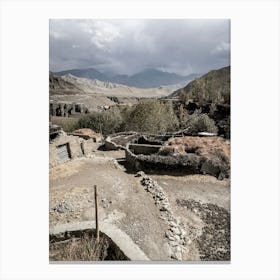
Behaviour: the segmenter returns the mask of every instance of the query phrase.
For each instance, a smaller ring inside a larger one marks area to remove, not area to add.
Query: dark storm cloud
[[[58,71],[73,68],[87,68],[92,67],[102,71],[113,71],[117,73],[130,74],[140,71],[146,68],[155,68],[180,74],[199,73],[229,65],[230,61],[230,20],[224,20],[143,20],[68,20],[56,19],[50,21],[50,71]]]

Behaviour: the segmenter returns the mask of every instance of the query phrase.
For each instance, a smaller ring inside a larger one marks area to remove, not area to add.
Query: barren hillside
[[[155,88],[139,88],[131,87],[124,85],[113,83],[106,81],[102,81],[95,79],[94,80],[85,78],[76,77],[70,74],[61,77],[64,81],[73,84],[82,91],[86,93],[91,94],[100,93],[106,96],[127,97],[160,97],[167,96],[172,90],[167,87]]]
[[[195,102],[200,102],[230,104],[230,66],[216,70],[212,70],[205,75],[191,82],[183,88],[176,91],[171,95],[172,97],[179,96],[186,102],[192,100]]]
[[[83,94],[84,92],[78,87],[69,81],[67,81],[63,79],[60,77],[56,76],[52,73],[50,71],[49,76],[49,91],[50,95],[61,94]]]

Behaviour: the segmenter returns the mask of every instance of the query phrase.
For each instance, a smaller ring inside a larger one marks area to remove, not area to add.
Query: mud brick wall
[[[76,159],[82,157],[87,157],[93,155],[94,151],[98,148],[98,144],[93,141],[93,139],[90,139],[86,140],[82,138],[75,136],[65,134],[67,133],[62,132],[59,136],[52,141],[49,146],[49,167],[51,168],[60,164],[61,164],[61,162],[58,155],[57,148],[58,146],[63,145],[68,143],[69,145],[70,152],[71,156],[71,159]]]

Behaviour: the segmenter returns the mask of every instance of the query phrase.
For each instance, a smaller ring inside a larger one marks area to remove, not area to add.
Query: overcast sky
[[[88,19],[84,20],[54,19],[50,21],[50,71],[57,71],[76,68],[88,68],[92,67],[100,71],[112,71],[119,74],[132,74],[141,71],[146,68],[153,68],[185,75],[192,73],[202,73],[225,66],[230,65],[230,20],[217,19],[201,20],[180,20],[176,19],[168,20],[97,20]]]

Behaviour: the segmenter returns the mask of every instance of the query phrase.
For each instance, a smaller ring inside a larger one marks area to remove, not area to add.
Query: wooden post
[[[95,203],[95,215],[96,231],[96,242],[98,245],[99,241],[99,231],[98,216],[98,207],[97,192],[97,187],[98,186],[94,185],[94,189]]]

